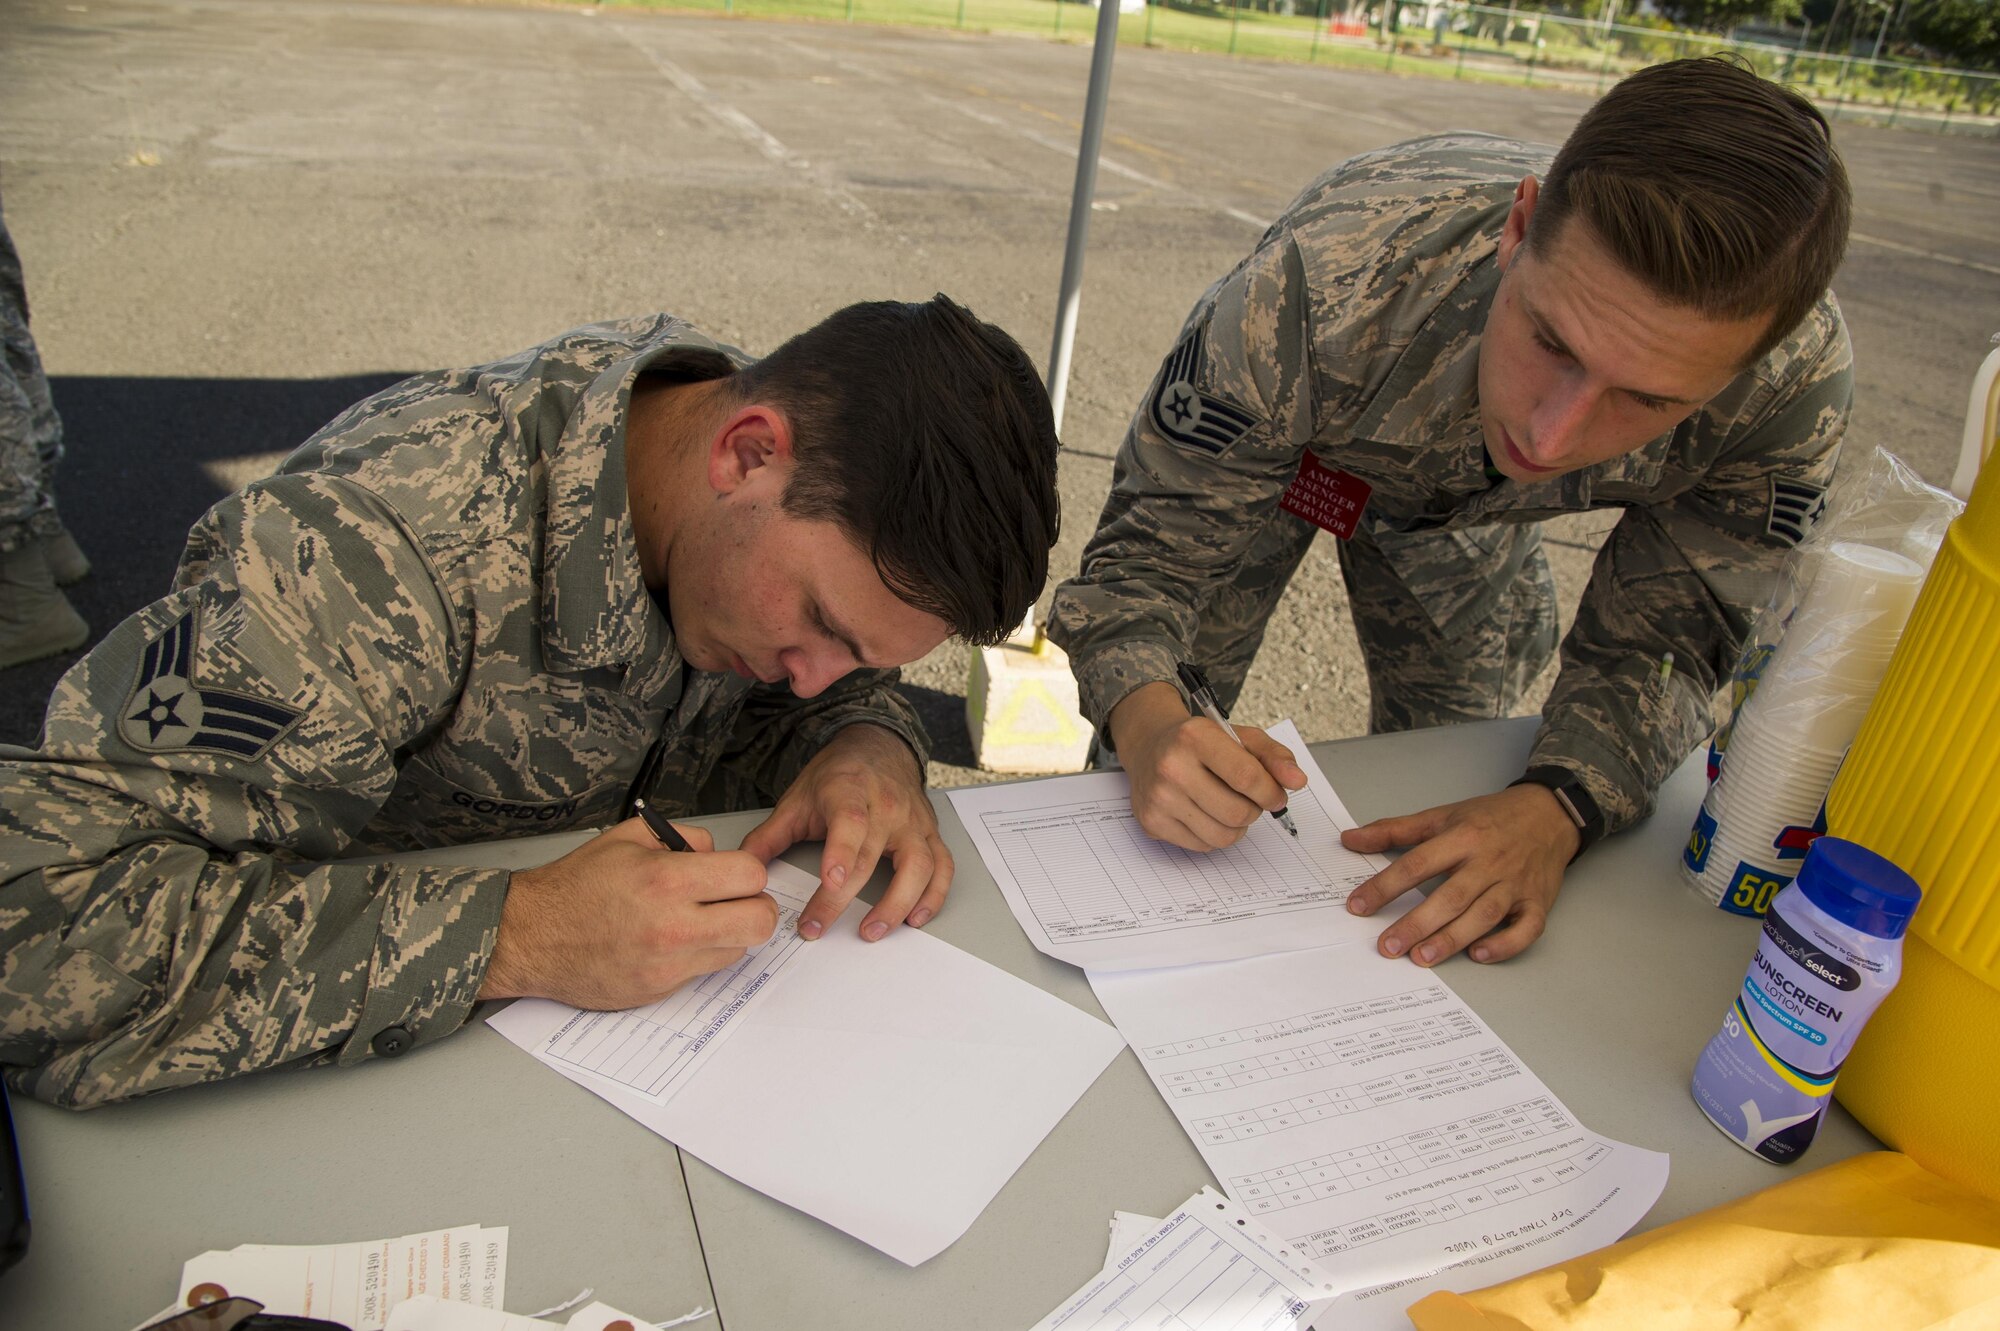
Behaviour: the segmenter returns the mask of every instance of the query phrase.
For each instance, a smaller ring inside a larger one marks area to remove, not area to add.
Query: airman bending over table
[[[1570,861],[1596,839],[1645,817],[1661,782],[1708,733],[1711,701],[1782,561],[1821,508],[1852,400],[1849,338],[1829,286],[1847,242],[1850,192],[1825,121],[1806,99],[1721,58],[1654,65],[1621,82],[1586,114],[1560,149],[1458,132],[1395,145],[1343,162],[1309,185],[1245,260],[1202,295],[1130,425],[1106,507],[1078,574],[1057,589],[1049,633],[1071,655],[1085,711],[1131,775],[1135,813],[1151,835],[1196,851],[1226,846],[1305,781],[1290,752],[1251,727],[1241,748],[1211,721],[1191,715],[1175,669],[1184,660],[1206,671],[1226,706],[1239,691],[1289,579],[1320,530],[1332,531],[1369,677],[1374,732],[1511,714],[1556,648],[1557,613],[1539,523],[1560,514],[1610,508],[1620,514],[1584,592],[1523,778],[1497,793],[1371,823],[1344,836],[1354,850],[1411,849],[1349,899],[1363,916],[1435,876],[1443,884],[1380,935],[1380,951],[1430,965],[1463,950],[1485,962],[1513,956],[1542,933]]]
[[[798,928],[817,938],[887,856],[894,878],[860,926],[864,939],[927,922],[943,905],[954,869],[924,791],[925,741],[895,673],[951,636],[996,643],[1017,626],[1042,586],[1058,520],[1055,431],[1043,384],[1014,340],[943,298],[851,306],[757,361],[666,314],[585,327],[491,365],[413,377],[346,411],[266,479],[215,506],[192,532],[171,592],[118,627],[56,686],[39,748],[0,748],[0,1058],[13,1085],[61,1105],[89,1105],[265,1068],[388,1056],[451,1033],[479,999],[537,994],[592,1009],[634,1007],[733,962],[775,928],[764,865],[795,841],[823,838],[819,887]],[[516,871],[338,862],[372,854],[609,823],[609,830],[544,868]],[[631,813],[635,797],[670,815],[777,804],[738,852],[668,852]]]

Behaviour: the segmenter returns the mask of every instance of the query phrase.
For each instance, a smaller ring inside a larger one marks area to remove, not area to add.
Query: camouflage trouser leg
[[[1370,732],[1378,733],[1511,715],[1557,647],[1558,627],[1553,582],[1535,525],[1496,525],[1474,529],[1406,535],[1360,531],[1339,546],[1340,563],[1371,686]],[[1193,653],[1226,708],[1237,698],[1276,607],[1318,529],[1280,513],[1250,543],[1236,576],[1202,607]]]
[[[1557,646],[1558,625],[1553,584],[1537,525],[1496,525],[1455,531],[1408,534],[1359,532],[1340,547],[1340,560],[1371,687],[1371,734],[1512,715]]]
[[[10,551],[30,540],[53,535],[59,530],[52,481],[62,453],[61,427],[28,325],[28,308],[20,261],[0,216],[0,554]]]

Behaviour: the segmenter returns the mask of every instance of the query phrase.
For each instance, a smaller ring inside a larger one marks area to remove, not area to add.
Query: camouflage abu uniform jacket
[[[1307,187],[1246,260],[1203,295],[1127,432],[1106,507],[1077,575],[1057,590],[1050,633],[1071,655],[1086,715],[1100,727],[1121,698],[1149,681],[1169,681],[1220,606],[1255,605],[1266,615],[1318,528],[1278,506],[1306,454],[1373,487],[1359,521],[1364,534],[1441,534],[1408,550],[1461,549],[1471,570],[1489,541],[1479,531],[1590,509],[1623,510],[1585,589],[1530,761],[1578,773],[1616,831],[1648,813],[1659,781],[1708,734],[1710,693],[1726,672],[1787,548],[1800,538],[1830,480],[1851,397],[1851,358],[1844,325],[1830,292],[1781,344],[1680,426],[1627,455],[1537,484],[1488,480],[1477,398],[1478,342],[1499,278],[1496,250],[1516,183],[1548,169],[1550,148],[1461,132],[1394,146],[1344,162]],[[1436,566],[1408,569],[1404,584],[1470,600],[1470,578]],[[1248,661],[1202,663],[1238,677]],[[1659,678],[1664,653],[1676,656],[1670,684]]]
[[[331,859],[612,822],[641,773],[666,811],[690,811],[696,790],[723,765],[768,793],[781,792],[839,727],[862,720],[889,727],[923,753],[916,717],[891,688],[896,672],[857,672],[810,701],[736,676],[685,671],[668,624],[642,584],[626,495],[623,418],[639,371],[714,378],[747,359],[666,315],[587,327],[493,365],[414,377],[351,409],[304,445],[276,475],[219,504],[193,530],[172,594],[126,621],[62,680],[51,699],[41,749],[0,748],[0,1057],[15,1085],[51,1102],[82,1106],[287,1063],[350,1062],[442,1037],[465,1021],[492,951],[509,875],[497,870],[322,863]]]

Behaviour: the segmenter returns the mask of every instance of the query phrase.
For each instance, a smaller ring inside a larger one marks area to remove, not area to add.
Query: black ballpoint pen
[[[649,806],[643,798],[636,798],[634,802],[634,810],[644,821],[649,830],[659,842],[669,850],[680,852],[693,852],[693,847],[670,821]]]
[[[1179,663],[1177,672],[1192,701],[1201,713],[1219,725],[1240,747],[1244,747],[1241,737],[1227,719],[1216,700],[1211,687],[1202,672],[1196,667],[1187,663]],[[1270,813],[1294,838],[1299,835],[1295,821],[1290,817],[1288,805]]]

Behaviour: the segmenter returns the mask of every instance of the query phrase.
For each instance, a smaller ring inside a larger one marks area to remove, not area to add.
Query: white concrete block
[[[1079,693],[1065,652],[1044,638],[1037,648],[1011,643],[977,650],[972,656],[967,691],[967,720],[977,764],[984,770],[1008,774],[1078,772],[1084,768],[1093,731],[1078,710]]]

